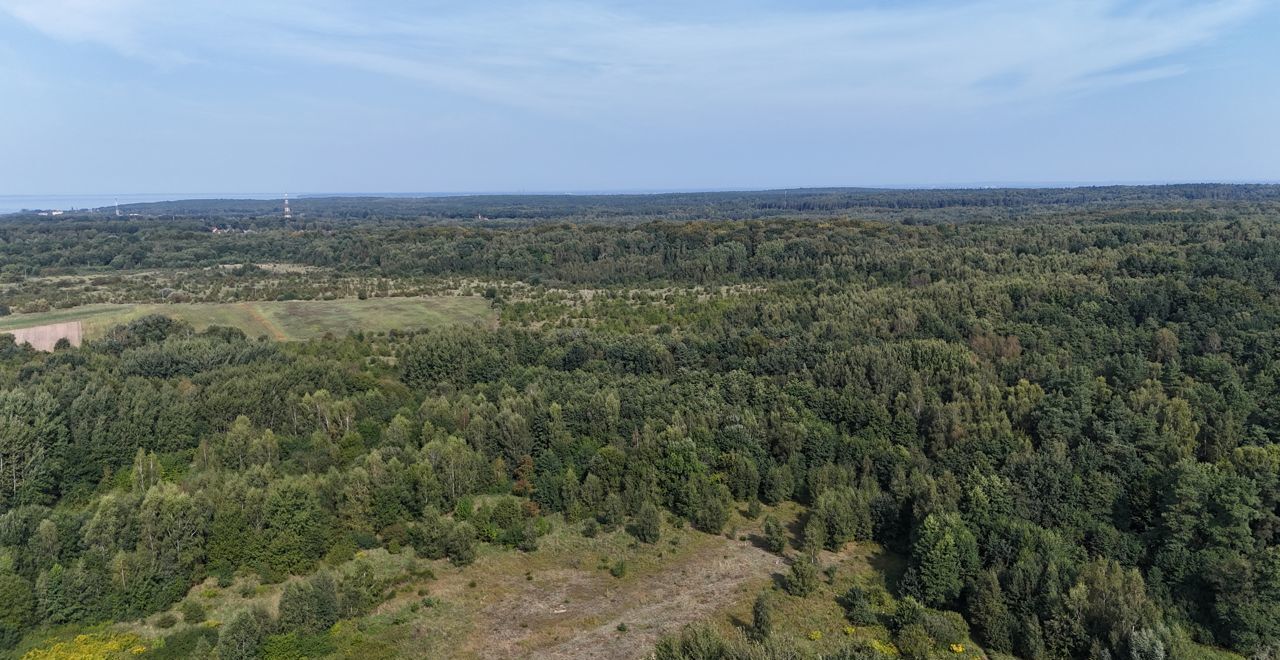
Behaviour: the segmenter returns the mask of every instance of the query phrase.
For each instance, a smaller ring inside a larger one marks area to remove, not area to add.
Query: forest
[[[1280,186],[1166,186],[1046,190],[824,190],[636,196],[299,199],[289,221],[267,202],[207,201],[138,206],[128,219],[96,213],[0,216],[0,314],[19,316],[96,303],[173,304],[437,295],[483,296],[498,321],[340,334],[287,342],[150,314],[78,345],[41,353],[0,334],[0,649],[16,657],[397,657],[413,647],[376,650],[371,629],[407,589],[419,590],[401,625],[427,620],[437,656],[490,657],[483,637],[465,652],[443,620],[468,596],[433,590],[433,581],[480,561],[554,553],[562,544],[611,542],[645,551],[671,542],[726,543],[746,533],[777,565],[741,596],[742,622],[715,611],[664,629],[618,624],[615,634],[644,641],[630,652],[669,660],[725,658],[1280,658]],[[824,607],[844,618],[838,631],[806,630],[794,622]],[[882,558],[873,574],[852,576],[844,559],[863,548]],[[214,616],[212,601],[241,593],[272,596]],[[605,571],[644,584],[622,561],[609,560]]]

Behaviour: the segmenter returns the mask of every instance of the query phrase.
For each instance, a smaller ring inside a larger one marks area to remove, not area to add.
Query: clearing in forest
[[[761,548],[760,522],[738,518],[735,534],[711,535],[664,525],[663,538],[655,545],[640,544],[623,530],[587,539],[565,525],[540,540],[536,553],[487,548],[473,565],[459,569],[442,562],[432,562],[435,578],[410,582],[356,625],[338,624],[337,656],[372,658],[419,657],[566,660],[573,658],[625,659],[650,657],[660,635],[677,632],[686,624],[705,621],[728,632],[750,621],[750,608],[759,591],[774,588],[790,561]],[[823,553],[824,565],[838,566],[838,579],[806,600],[778,594],[780,628],[812,650],[833,651],[848,639],[841,609],[835,600],[836,590],[857,581],[882,580],[883,562],[896,563],[873,544],[851,544],[840,553]],[[859,629],[857,635],[880,639],[888,635],[881,627]],[[784,520],[793,520],[799,511],[789,504],[776,510]],[[817,626],[826,636],[817,642],[804,637]]]
[[[320,337],[329,332],[340,337],[350,331],[379,332],[464,324],[491,324],[496,316],[487,300],[476,296],[434,296],[308,301],[255,301],[232,303],[120,304],[97,304],[38,313],[18,314],[0,318],[0,333],[13,333],[18,341],[34,336],[42,340],[40,345],[33,341],[31,345],[47,351],[59,337],[66,336],[76,345],[81,338],[91,340],[103,336],[110,328],[150,314],[159,314],[186,321],[199,330],[215,325],[239,328],[250,337],[266,336],[279,340],[301,340]],[[65,329],[77,328],[74,339],[70,334],[52,332],[55,324]]]

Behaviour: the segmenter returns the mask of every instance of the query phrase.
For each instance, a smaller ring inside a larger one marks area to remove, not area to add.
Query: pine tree
[[[842,598],[841,603],[845,610],[846,617],[853,625],[866,626],[874,624],[876,620],[870,597],[866,589],[853,585]]]
[[[786,549],[787,542],[783,525],[778,521],[776,517],[770,515],[765,518],[763,528],[765,545],[768,550],[775,553],[781,553]]]
[[[1002,590],[996,573],[991,569],[980,574],[969,598],[968,617],[973,626],[977,637],[987,648],[1006,653],[1012,651],[1011,631],[1012,619],[1004,599]]]
[[[762,591],[757,597],[754,603],[752,624],[750,632],[752,637],[761,641],[768,638],[772,632],[773,604],[771,596],[768,591]]]
[[[801,554],[791,565],[789,574],[784,578],[784,587],[788,594],[799,597],[804,597],[814,592],[819,584],[819,568],[815,559],[807,554]]]

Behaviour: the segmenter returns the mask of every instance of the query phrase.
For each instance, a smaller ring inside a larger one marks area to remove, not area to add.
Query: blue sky
[[[702,189],[845,185],[918,185],[1280,180],[1280,4],[1273,0],[985,0],[649,2],[328,0],[0,0],[0,194],[191,192],[517,191]]]

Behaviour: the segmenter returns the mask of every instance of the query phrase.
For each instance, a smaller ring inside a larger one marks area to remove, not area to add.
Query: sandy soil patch
[[[0,334],[12,334],[17,344],[28,343],[37,350],[46,351],[52,351],[59,339],[66,338],[72,346],[80,346],[82,339],[82,325],[80,321],[69,321],[26,328],[7,330]]]

